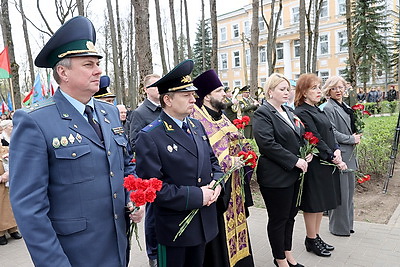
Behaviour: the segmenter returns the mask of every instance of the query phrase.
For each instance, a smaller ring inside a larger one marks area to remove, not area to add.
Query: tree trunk
[[[357,83],[356,74],[356,63],[354,57],[354,46],[352,38],[352,31],[351,10],[351,5],[352,0],[346,0],[346,20],[347,36],[348,56],[349,56],[348,60],[350,68],[349,71],[349,75],[348,75],[353,88],[356,88]]]
[[[192,50],[191,48],[190,37],[189,22],[188,15],[187,0],[183,0],[184,2],[185,11],[186,29],[187,48],[188,54],[188,58],[191,59],[192,57]]]
[[[113,58],[112,58],[114,73],[114,89],[118,103],[121,103],[121,92],[122,92],[121,88],[120,77],[121,77],[120,73],[120,69],[118,60],[117,39],[115,28],[115,25],[113,11],[111,0],[106,0],[109,18],[110,26],[111,38],[112,54]]]
[[[248,81],[248,68],[246,58],[246,39],[245,34],[246,33],[242,32],[242,39],[241,37],[242,45],[242,58],[243,64],[244,76],[244,80],[246,85],[249,84]]]
[[[312,73],[316,73],[317,71],[317,50],[319,42],[319,25],[321,9],[323,0],[317,0],[320,1],[315,3],[315,7],[316,13],[315,11],[314,31],[313,36],[314,40],[313,41],[312,52],[311,71]]]
[[[78,14],[81,16],[82,16],[86,15],[84,13],[84,0],[76,0],[76,5],[78,10]]]
[[[179,62],[183,61],[184,59],[184,43],[183,26],[183,15],[184,17],[183,10],[183,2],[184,1],[180,0],[180,30],[179,51]]]
[[[33,59],[30,44],[29,37],[28,33],[26,20],[22,2],[22,0],[19,0],[20,11],[22,19],[23,25],[23,30],[25,43],[27,54],[27,58],[29,66],[30,77],[30,81],[31,82],[27,83],[27,87],[29,88],[33,87],[34,79],[35,81],[34,66]]]
[[[19,76],[18,69],[19,71],[19,66],[16,62],[15,58],[14,47],[12,36],[12,31],[9,16],[8,0],[1,0],[1,14],[0,19],[3,38],[4,45],[8,47],[11,71],[12,78],[12,85],[13,85],[12,89],[11,94],[14,99],[15,109],[21,108],[21,99],[19,81]]]
[[[121,87],[120,94],[116,94],[118,103],[125,103],[126,101],[125,79],[124,70],[124,63],[123,56],[122,43],[123,43],[121,35],[121,23],[119,11],[119,2],[120,1],[116,0],[116,11],[117,25],[118,51],[119,71],[120,89]]]
[[[205,45],[205,19],[204,0],[201,0],[201,8],[202,14],[201,23],[202,35],[201,33],[202,39],[202,71],[204,72],[206,69],[206,62]]]
[[[299,13],[299,22],[300,42],[300,48],[299,46],[300,54],[300,74],[305,73],[306,73],[306,53],[305,40],[306,36],[305,31],[305,19],[306,15],[305,6],[305,0],[300,0]]]
[[[133,18],[133,6],[131,2],[130,7],[130,15],[128,21],[128,38],[127,59],[127,72],[126,70],[128,82],[127,101],[123,103],[127,105],[133,107],[134,100],[135,96],[134,93],[133,72],[133,66],[132,68],[134,58],[133,49]]]
[[[259,20],[258,16],[259,12],[259,0],[253,0],[252,3],[252,20],[251,31],[250,54],[251,58],[250,69],[250,92],[256,92],[258,85],[258,55],[259,33]]]
[[[139,71],[139,77],[141,86],[145,76],[149,74],[153,73],[153,67],[151,47],[150,43],[149,22],[149,0],[132,0],[134,5],[134,19],[135,23],[134,25],[136,30],[135,35],[135,50],[136,58],[138,63]]]
[[[274,14],[272,11],[271,14],[269,24],[265,18],[263,8],[263,0],[261,0],[261,10],[262,16],[264,21],[267,26],[268,32],[267,38],[268,42],[268,44],[266,47],[267,58],[268,66],[268,75],[271,75],[275,70],[276,60],[276,41],[279,24],[279,22],[282,12],[283,7],[282,0],[279,0],[279,10],[277,15],[275,19]],[[271,0],[271,10],[275,10],[275,0]]]
[[[175,20],[174,5],[174,0],[169,0],[170,14],[171,24],[172,28],[172,32],[173,46],[174,64],[175,66],[178,65],[179,61],[178,48],[177,42],[178,43],[177,39],[176,26]],[[144,0],[147,1],[148,3],[148,0]],[[140,66],[139,67],[140,69]]]
[[[210,0],[210,7],[211,27],[212,39],[211,68],[215,70],[218,74],[218,38],[217,15],[216,4],[216,0]],[[244,70],[247,71],[247,69]]]
[[[155,0],[156,16],[157,26],[158,38],[160,51],[162,66],[163,71],[163,75],[165,75],[168,71],[165,57],[164,44],[162,30],[161,18],[160,9],[159,0]]]

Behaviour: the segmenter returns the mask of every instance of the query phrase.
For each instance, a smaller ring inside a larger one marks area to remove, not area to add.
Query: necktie
[[[86,105],[85,108],[85,113],[87,116],[89,124],[90,124],[95,131],[98,136],[99,137],[101,141],[103,141],[103,137],[100,126],[99,125],[94,119],[93,117],[93,113],[92,108],[88,105]]]
[[[183,130],[189,137],[193,139],[193,137],[188,126],[186,122],[183,122],[182,127]]]

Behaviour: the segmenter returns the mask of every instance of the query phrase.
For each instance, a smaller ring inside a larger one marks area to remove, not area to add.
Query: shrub
[[[370,117],[365,119],[365,126],[363,136],[360,143],[357,147],[357,152],[360,172],[367,174],[370,174],[374,177],[380,179],[386,176],[388,168],[389,158],[391,152],[397,120],[397,116],[389,116],[387,117]]]

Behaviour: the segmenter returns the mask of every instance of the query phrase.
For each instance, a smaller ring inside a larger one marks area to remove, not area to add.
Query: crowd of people
[[[232,89],[224,87],[215,70],[207,70],[192,80],[193,61],[188,58],[162,77],[156,74],[148,74],[143,81],[146,97],[139,107],[130,112],[123,104],[115,105],[115,95],[110,92],[110,78],[99,68],[101,56],[95,48],[96,36],[93,25],[86,17],[77,16],[65,23],[47,42],[35,60],[36,67],[52,68],[54,77],[59,86],[53,97],[28,108],[17,110],[11,120],[5,118],[0,123],[2,134],[0,153],[0,245],[7,245],[7,236],[18,240],[23,237],[34,264],[38,266],[128,266],[131,247],[127,233],[130,223],[144,222],[146,252],[150,267],[216,266],[221,267],[255,266],[247,219],[251,215],[249,209],[253,204],[249,181],[255,176],[268,213],[267,234],[276,266],[301,266],[292,253],[295,218],[300,209],[303,213],[306,231],[304,244],[306,250],[322,257],[330,257],[335,248],[319,236],[323,213],[329,211],[329,232],[336,236],[348,237],[355,232],[353,198],[357,165],[356,147],[361,141],[361,134],[356,131],[354,113],[344,98],[359,97],[340,76],[332,76],[324,84],[316,74],[301,74],[297,81],[290,80],[282,74],[274,73],[268,77],[264,86],[257,91],[257,99],[250,97],[250,86]],[[157,178],[163,182],[154,202],[136,207],[123,187],[124,177],[132,174],[144,179]],[[255,151],[250,142],[254,138],[259,157],[255,174],[240,155]],[[314,136],[315,150],[302,155],[301,150],[310,143],[305,134]],[[240,130],[233,121],[248,116],[249,122]],[[361,101],[380,98],[378,91],[372,91]],[[194,209],[196,213],[182,231],[182,225]],[[398,99],[395,91],[388,93],[387,98]],[[322,110],[318,105],[323,97],[327,99]]]

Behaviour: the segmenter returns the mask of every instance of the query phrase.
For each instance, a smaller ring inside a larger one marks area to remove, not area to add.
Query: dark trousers
[[[158,267],[202,267],[204,259],[205,251],[205,243],[197,246],[185,247],[176,247],[166,246],[159,244],[158,249]]]
[[[298,210],[296,206],[296,201],[299,187],[297,182],[293,185],[286,188],[269,188],[260,186],[260,190],[266,205],[269,220],[268,221],[267,230],[272,253],[275,259],[286,259],[284,252],[292,249],[292,238],[295,219],[294,219],[297,214]]]
[[[156,238],[155,223],[154,208],[152,204],[147,202],[146,206],[145,225],[145,231],[146,251],[149,259],[153,260],[157,259],[157,249],[158,243]]]

